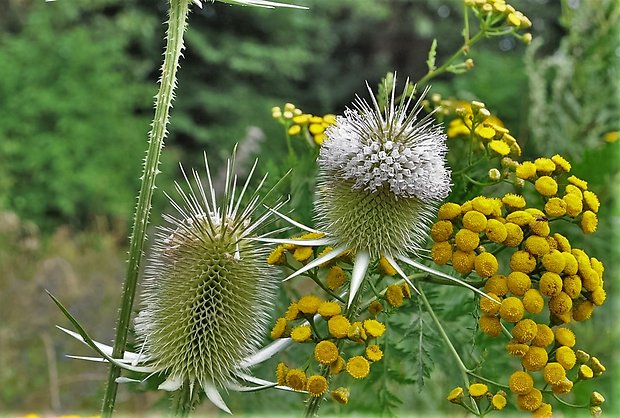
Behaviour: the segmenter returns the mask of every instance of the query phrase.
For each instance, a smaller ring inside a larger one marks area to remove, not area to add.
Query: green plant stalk
[[[128,267],[123,289],[121,305],[117,323],[115,340],[112,354],[113,358],[122,358],[126,346],[129,324],[133,306],[138,278],[141,268],[144,244],[146,237],[146,228],[148,224],[156,176],[159,172],[158,168],[162,149],[167,132],[167,126],[176,83],[176,74],[183,48],[183,35],[187,25],[187,17],[189,10],[189,0],[170,0],[170,6],[165,48],[159,90],[156,96],[154,117],[149,134],[149,143],[146,155],[130,241]],[[120,376],[120,368],[111,364],[101,412],[102,418],[111,417],[115,404],[117,389],[116,379]]]
[[[420,295],[420,297],[427,311],[431,317],[444,341],[455,359],[463,380],[464,385],[468,388],[470,384],[468,375],[469,371],[463,362],[451,341],[440,322],[421,287],[418,288]],[[480,413],[477,405],[472,399],[472,406],[477,415]]]

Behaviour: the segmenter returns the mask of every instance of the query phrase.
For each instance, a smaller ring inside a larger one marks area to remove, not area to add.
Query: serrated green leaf
[[[435,71],[436,67],[435,62],[436,58],[436,54],[437,42],[436,37],[432,42],[431,46],[428,53],[428,57],[426,62],[428,67],[429,72]]]

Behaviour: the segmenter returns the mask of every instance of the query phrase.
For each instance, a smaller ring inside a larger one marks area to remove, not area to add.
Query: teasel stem
[[[166,43],[159,87],[156,97],[154,118],[151,127],[141,183],[130,241],[128,267],[124,284],[121,305],[117,325],[112,357],[121,359],[125,349],[130,319],[132,311],[138,278],[141,268],[145,240],[156,176],[159,172],[160,157],[167,131],[170,110],[176,85],[176,74],[183,48],[183,35],[186,28],[190,0],[170,0],[169,17],[166,35]],[[111,364],[101,412],[101,418],[107,418],[112,416],[116,399],[117,389],[116,379],[120,376],[121,369]]]

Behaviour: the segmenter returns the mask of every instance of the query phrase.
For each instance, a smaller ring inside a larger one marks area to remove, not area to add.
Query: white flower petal
[[[282,281],[287,281],[299,275],[304,273],[309,270],[340,256],[342,254],[347,251],[348,247],[345,245],[341,245],[324,255],[315,259],[314,260],[287,277]]]
[[[271,208],[267,207],[266,208],[277,216],[283,219],[289,223],[299,228],[308,232],[318,233],[322,232],[306,226],[277,211]]]
[[[392,256],[387,255],[383,255],[390,264],[405,281],[414,289],[416,293],[420,294],[420,293],[414,284],[412,283],[404,272],[392,257]]]
[[[294,239],[258,238],[249,238],[252,240],[263,242],[273,243],[278,244],[291,244],[295,245],[312,247],[332,244],[334,242],[328,238],[316,239],[312,240]]]
[[[289,387],[285,386],[281,386],[277,385],[277,383],[262,379],[243,373],[239,373],[238,376],[242,379],[246,381],[260,385],[256,388],[273,388],[286,391],[297,392],[293,389]],[[238,386],[242,388],[247,388],[242,386]],[[242,391],[248,391],[247,389]],[[249,388],[252,389],[257,389],[255,388]]]
[[[275,341],[271,343],[245,359],[238,365],[243,368],[248,368],[261,363],[269,359],[293,343],[292,338],[283,338]]]
[[[87,345],[88,345],[81,335],[77,333],[56,325],[57,328],[71,336],[77,340]],[[96,341],[94,341],[95,345],[104,353],[109,356],[112,356],[113,347]],[[131,361],[139,358],[139,354],[127,351],[125,351],[122,359],[115,359],[118,361]]]
[[[452,281],[461,285],[496,303],[497,302],[482,291],[459,279],[451,276],[442,272],[436,270],[423,264],[413,260],[405,256],[399,255],[398,258],[404,262],[414,267],[433,275]]]
[[[216,387],[213,385],[206,382],[202,382],[202,386],[204,391],[208,398],[215,406],[224,411],[232,415],[232,413],[225,403]]]
[[[183,381],[182,377],[178,376],[169,376],[165,381],[158,386],[158,389],[160,390],[171,391],[169,392],[175,391],[181,388]]]
[[[353,300],[357,293],[362,283],[369,265],[370,261],[370,254],[366,251],[359,251],[356,255],[353,267],[352,276],[350,285],[349,298],[347,306],[348,308],[352,304]]]

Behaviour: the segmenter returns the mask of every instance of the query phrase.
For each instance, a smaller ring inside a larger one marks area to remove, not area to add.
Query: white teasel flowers
[[[335,124],[329,127],[318,158],[319,169],[316,208],[318,231],[304,226],[281,214],[279,216],[307,231],[326,234],[322,238],[310,240],[290,239],[262,239],[267,242],[311,246],[332,246],[333,250],[317,258],[290,275],[286,280],[290,279],[350,251],[354,258],[348,303],[349,307],[359,290],[371,261],[383,256],[412,287],[417,290],[397,262],[401,262],[431,274],[451,280],[482,294],[479,290],[460,280],[438,271],[412,259],[420,253],[438,204],[447,197],[451,189],[450,170],[446,161],[446,136],[441,127],[435,124],[431,114],[419,118],[427,88],[413,103],[413,95],[408,95],[406,87],[397,104],[396,81],[394,77],[393,84],[383,86],[388,95],[385,106],[379,104],[370,87],[371,104],[357,96],[351,108],[346,109],[343,116],[338,116]]]
[[[243,391],[275,386],[275,384],[249,375],[245,360],[256,352],[264,335],[278,282],[275,272],[265,262],[269,250],[264,243],[255,240],[257,230],[272,218],[272,211],[277,211],[282,206],[281,202],[257,215],[258,209],[263,207],[264,199],[258,193],[267,176],[263,177],[257,189],[241,204],[256,166],[255,162],[243,187],[238,191],[233,159],[228,161],[223,203],[219,207],[205,154],[206,174],[208,183],[206,190],[197,171],[192,171],[190,179],[182,169],[187,189],[176,183],[176,189],[181,199],[178,203],[168,196],[179,216],[164,215],[169,226],[159,228],[145,271],[141,309],[135,321],[140,353],[126,353],[124,359],[111,359],[112,348],[95,342],[85,336],[63,329],[72,336],[96,349],[103,358],[77,357],[82,359],[112,362],[127,370],[163,375],[167,378],[158,388],[172,392],[188,384],[192,391],[200,387],[214,404],[225,411],[230,412],[219,393],[221,388]],[[261,386],[246,387],[239,384],[240,380]]]

